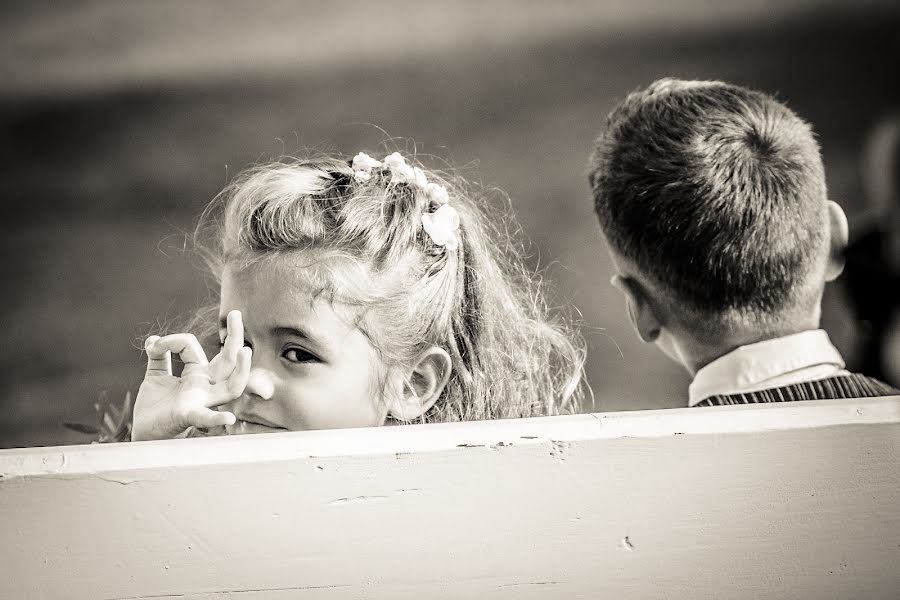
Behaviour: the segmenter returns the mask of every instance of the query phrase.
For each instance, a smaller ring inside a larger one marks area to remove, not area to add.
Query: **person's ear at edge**
[[[416,362],[400,383],[398,392],[389,399],[388,415],[396,420],[409,422],[418,419],[428,411],[439,398],[448,381],[452,368],[452,362],[448,352],[436,346],[431,346],[420,353]]]
[[[841,207],[836,202],[829,200],[827,206],[830,234],[830,243],[828,261],[825,273],[825,280],[830,282],[836,279],[843,270],[845,262],[845,251],[848,245],[849,229],[847,218]]]
[[[637,334],[641,340],[647,343],[655,342],[660,334],[662,325],[654,310],[652,302],[643,287],[634,279],[628,276],[616,275],[611,279],[612,285],[621,291],[626,299],[628,316]]]

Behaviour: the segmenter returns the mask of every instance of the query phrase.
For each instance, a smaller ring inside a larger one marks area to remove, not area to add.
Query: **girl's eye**
[[[300,348],[293,347],[285,350],[282,355],[286,359],[291,362],[300,363],[317,362],[318,358],[314,355]]]

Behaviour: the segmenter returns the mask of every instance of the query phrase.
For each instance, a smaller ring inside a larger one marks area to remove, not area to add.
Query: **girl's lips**
[[[228,434],[240,434],[267,433],[286,430],[286,428],[275,425],[261,418],[254,416],[237,416],[237,422],[233,425],[226,425],[226,430]]]

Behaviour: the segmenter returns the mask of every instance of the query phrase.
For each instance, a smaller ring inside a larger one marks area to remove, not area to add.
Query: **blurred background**
[[[138,341],[150,330],[185,314],[209,296],[196,263],[183,249],[197,214],[237,171],[253,162],[310,147],[353,154],[362,149],[380,153],[386,134],[406,139],[404,147],[446,158],[467,176],[506,191],[532,245],[531,264],[548,270],[556,304],[580,310],[590,354],[586,370],[597,400],[586,412],[685,406],[688,376],[632,334],[621,298],[609,284],[611,272],[591,208],[585,171],[592,140],[613,104],[627,92],[662,76],[723,79],[771,92],[813,123],[821,139],[831,195],[845,206],[855,232],[872,223],[861,164],[866,141],[883,115],[900,106],[900,5],[893,0],[585,1],[324,2],[202,1],[187,2],[4,2],[0,26],[0,162],[3,181],[0,256],[3,272],[0,360],[0,447],[88,443],[93,436],[62,426],[65,422],[96,425],[94,405],[103,394],[117,401],[140,385],[144,364]],[[839,284],[828,291],[824,324],[853,367],[861,336]]]

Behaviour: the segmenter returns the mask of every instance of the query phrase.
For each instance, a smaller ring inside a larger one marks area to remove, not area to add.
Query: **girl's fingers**
[[[194,335],[189,333],[170,334],[156,340],[147,348],[148,356],[159,359],[165,351],[177,353],[185,365],[182,376],[190,375],[199,368],[206,369],[208,361],[200,343]]]
[[[211,410],[207,408],[196,408],[187,413],[187,422],[196,427],[206,428],[219,427],[227,425],[231,425],[236,422],[236,418],[234,414],[229,412],[222,412]]]
[[[228,378],[234,369],[236,364],[238,352],[244,347],[244,330],[240,311],[231,310],[226,317],[226,332],[220,353],[210,362],[210,375],[214,381],[222,381]]]
[[[226,383],[227,391],[235,398],[243,394],[248,382],[251,368],[252,356],[252,350],[248,347],[244,347],[239,350],[237,356],[236,365]]]
[[[237,359],[238,352],[244,347],[244,331],[241,312],[237,310],[231,310],[226,317],[226,335],[222,352],[228,358],[230,363],[234,364]]]
[[[244,347],[238,353],[235,367],[227,379],[218,382],[214,384],[204,403],[208,407],[213,407],[221,405],[234,400],[243,394],[249,379],[251,364],[252,350],[248,347]]]
[[[146,373],[148,376],[172,375],[171,357],[171,353],[163,347],[156,347],[155,344],[161,337],[153,335],[148,337],[145,341],[144,345],[148,358],[147,369]]]

